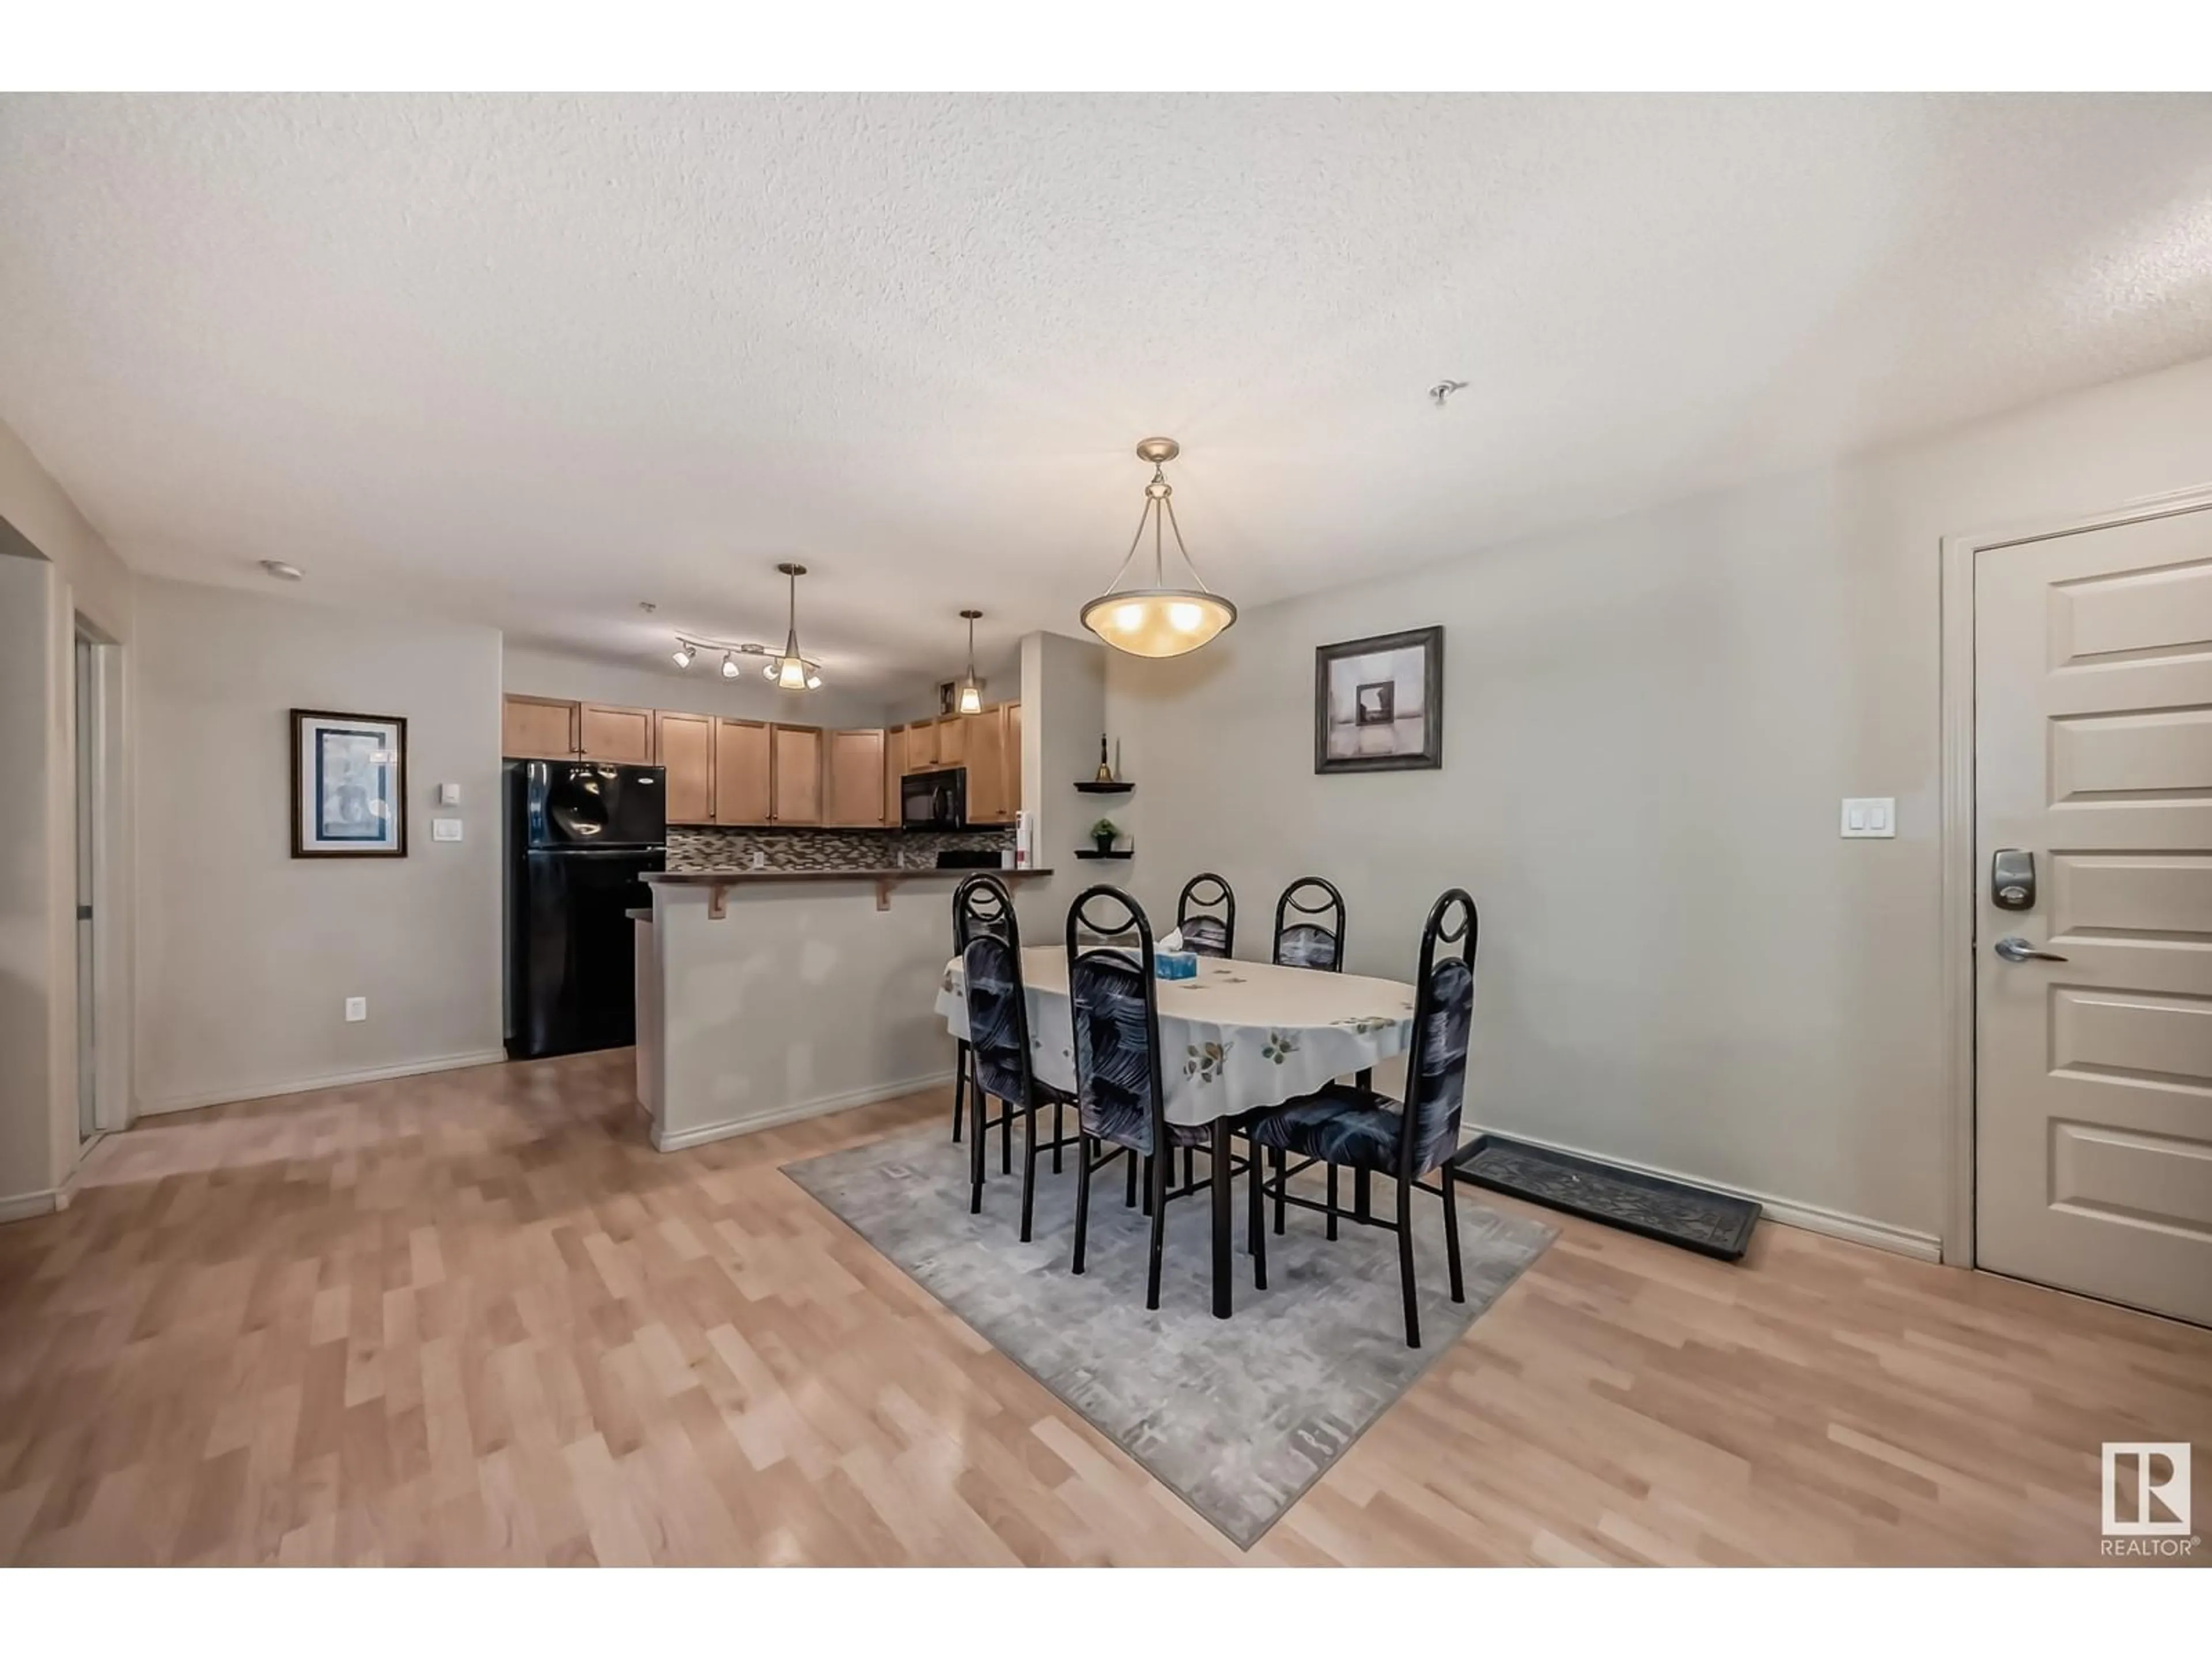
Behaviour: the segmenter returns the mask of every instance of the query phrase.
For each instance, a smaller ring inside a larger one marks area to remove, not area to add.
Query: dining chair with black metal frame
[[[1327,879],[1310,876],[1298,878],[1285,889],[1276,908],[1271,960],[1277,965],[1331,972],[1342,972],[1346,922],[1346,905],[1340,891]],[[1329,1238],[1337,1237],[1338,1173],[1332,1165],[1328,1172]],[[1367,1214],[1367,1176],[1364,1171],[1356,1176],[1356,1206],[1361,1216]],[[1278,1147],[1271,1153],[1277,1173],[1281,1174],[1287,1158]],[[1372,1072],[1362,1070],[1356,1079],[1362,1089],[1371,1086]],[[1274,1231],[1283,1232],[1283,1204],[1277,1203]]]
[[[1200,956],[1226,958],[1233,954],[1236,904],[1232,890],[1224,878],[1209,872],[1193,877],[1183,887],[1178,897],[1176,925],[1187,949]]]
[[[1239,1168],[1250,1171],[1249,1222],[1258,1288],[1265,1289],[1262,1212],[1257,1160],[1209,1158],[1206,1179],[1170,1186],[1173,1148],[1212,1148],[1218,1142],[1212,1127],[1168,1122],[1156,990],[1154,941],[1148,918],[1136,900],[1112,884],[1100,884],[1079,894],[1067,913],[1066,933],[1076,1083],[1079,1159],[1072,1272],[1085,1273],[1091,1175],[1125,1155],[1133,1173],[1141,1160],[1149,1220],[1146,1308],[1158,1309],[1167,1206],[1171,1200],[1233,1179]],[[1215,1205],[1216,1252],[1225,1252],[1227,1208]],[[1226,1317],[1225,1286],[1217,1283],[1215,1313]]]
[[[1011,900],[1003,884],[995,879],[970,875],[954,890],[951,906],[954,957],[963,957],[970,936],[976,931],[998,931],[1002,919],[1012,915]],[[961,1141],[965,1112],[969,1044],[963,1038],[956,1045],[955,1093],[951,1135],[955,1145]],[[1010,1138],[1002,1147],[1003,1172],[1011,1172]]]
[[[967,1044],[971,1127],[970,1158],[971,1213],[981,1212],[988,1128],[1000,1127],[1003,1147],[1011,1145],[1012,1122],[1018,1115],[1024,1128],[1019,1237],[1024,1243],[1031,1239],[1036,1163],[1041,1151],[1050,1150],[1057,1171],[1063,1146],[1074,1144],[1060,1133],[1066,1095],[1034,1075],[1018,928],[1008,894],[995,877],[980,876],[964,879],[956,895],[956,930],[966,933],[961,968],[969,1036]],[[1048,1103],[1054,1109],[1054,1133],[1048,1147],[1039,1147],[1036,1129],[1036,1112]],[[988,1115],[986,1102],[994,1097],[1002,1103],[997,1117]]]
[[[1276,965],[1334,972],[1342,971],[1346,910],[1341,893],[1326,878],[1310,876],[1298,878],[1285,889],[1276,906],[1271,960]]]
[[[1435,902],[1423,932],[1405,1103],[1363,1088],[1338,1084],[1248,1115],[1240,1127],[1253,1149],[1280,1150],[1297,1162],[1276,1164],[1263,1186],[1274,1202],[1329,1214],[1331,1237],[1340,1217],[1397,1233],[1407,1346],[1420,1347],[1412,1228],[1412,1194],[1416,1188],[1438,1195],[1443,1202],[1451,1299],[1464,1302],[1452,1158],[1458,1146],[1473,1009],[1478,917],[1475,903],[1465,890],[1453,888]],[[1346,1213],[1287,1191],[1288,1181],[1318,1163],[1395,1176],[1398,1188],[1395,1223],[1358,1212]],[[1436,1186],[1420,1179],[1433,1170],[1440,1179]]]

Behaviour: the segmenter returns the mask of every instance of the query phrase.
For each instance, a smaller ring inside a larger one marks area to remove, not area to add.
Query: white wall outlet
[[[457,818],[435,818],[433,824],[434,840],[437,842],[459,842],[463,840],[463,821]]]
[[[442,782],[438,786],[437,804],[446,806],[458,805],[461,800],[460,785],[453,782]]]
[[[1894,798],[1846,798],[1842,802],[1839,834],[1844,838],[1895,838],[1897,815]]]
[[[751,851],[750,867],[754,870],[760,870],[765,867],[764,854],[757,848]]]
[[[349,1023],[363,1022],[368,1018],[367,998],[361,996],[351,996],[344,1000],[344,1019]]]

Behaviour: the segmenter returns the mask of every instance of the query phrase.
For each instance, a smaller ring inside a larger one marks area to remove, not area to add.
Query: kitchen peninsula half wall
[[[638,1097],[657,1149],[672,1151],[949,1083],[954,1051],[934,1011],[934,992],[951,954],[951,893],[969,870],[892,862],[871,868],[676,868],[646,878],[653,902],[635,918]],[[1049,870],[992,870],[1012,886],[1050,875]]]
[[[761,829],[671,826],[667,833],[665,867],[669,872],[924,869],[936,867],[942,854],[963,855],[957,862],[977,868],[1010,861],[1016,835],[1011,825],[953,831],[904,831],[893,830]]]

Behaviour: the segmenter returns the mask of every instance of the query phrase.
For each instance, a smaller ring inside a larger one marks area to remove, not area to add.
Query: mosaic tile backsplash
[[[731,829],[672,826],[667,832],[665,868],[674,873],[751,869],[755,851],[760,853],[763,868],[777,870],[934,868],[939,850],[996,851],[1014,846],[1012,827],[939,833],[870,830],[793,829]]]

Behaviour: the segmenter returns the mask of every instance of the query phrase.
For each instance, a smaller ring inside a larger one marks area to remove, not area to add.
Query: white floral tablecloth
[[[1157,981],[1167,1119],[1193,1126],[1293,1098],[1409,1050],[1416,989],[1399,981],[1226,959],[1200,958],[1195,980]],[[1035,1074],[1041,1080],[1073,1091],[1075,1082],[1065,949],[1048,945],[1024,949],[1023,970]],[[961,962],[957,957],[945,967],[936,1006],[954,1036],[964,1041],[968,1031]]]

